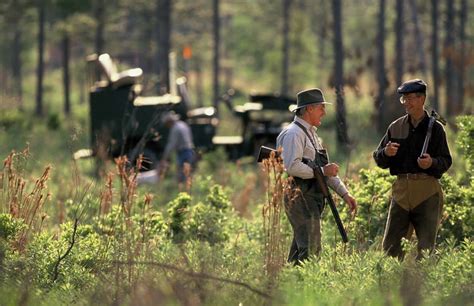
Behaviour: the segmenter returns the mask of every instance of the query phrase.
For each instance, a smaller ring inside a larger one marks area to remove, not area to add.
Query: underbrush
[[[286,185],[283,170],[274,165],[257,172],[242,164],[232,164],[218,159],[220,153],[204,158],[188,193],[178,193],[165,187],[143,188],[136,185],[137,169],[127,168],[125,159],[116,159],[115,168],[101,181],[92,180],[76,167],[58,169],[44,165],[42,171],[32,177],[28,164],[32,160],[29,151],[13,152],[6,157],[0,177],[0,299],[2,305],[62,305],[66,304],[87,305],[219,305],[226,304],[239,305],[279,304],[298,305],[399,305],[418,302],[423,305],[450,305],[469,304],[474,296],[473,283],[474,219],[472,207],[474,196],[472,173],[472,117],[465,117],[458,139],[460,154],[468,165],[462,175],[445,175],[441,181],[445,192],[444,215],[436,252],[429,254],[420,262],[415,261],[415,241],[405,241],[406,259],[401,261],[385,256],[381,251],[380,243],[385,223],[392,179],[387,171],[376,169],[360,169],[356,179],[347,183],[360,204],[358,214],[353,220],[344,206],[339,202],[341,216],[349,234],[350,241],[346,246],[341,243],[329,209],[323,213],[323,252],[319,258],[313,258],[297,268],[284,262],[291,233],[281,205],[283,195],[279,188]]]

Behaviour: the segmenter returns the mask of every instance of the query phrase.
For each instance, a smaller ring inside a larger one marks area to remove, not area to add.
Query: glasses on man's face
[[[405,104],[409,102],[411,102],[419,97],[415,95],[413,96],[403,96],[399,98],[401,99],[399,99],[401,104]]]

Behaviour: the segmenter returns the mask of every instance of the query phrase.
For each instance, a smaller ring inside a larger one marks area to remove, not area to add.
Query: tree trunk
[[[63,75],[64,97],[64,112],[66,116],[69,116],[71,112],[70,95],[70,73],[69,68],[70,46],[70,42],[69,35],[68,33],[64,33],[62,41],[63,57]]]
[[[84,61],[83,60],[79,66],[78,71],[80,71],[78,75],[78,86],[79,90],[78,91],[79,95],[78,104],[83,105],[86,101],[86,93],[89,89],[88,82],[89,71],[87,66],[88,64]],[[77,46],[76,56],[79,55],[79,56],[84,58],[86,55],[85,46],[81,44]],[[73,57],[74,59],[74,55],[70,55]]]
[[[426,62],[424,57],[425,55],[424,49],[423,36],[421,32],[420,27],[416,2],[416,0],[410,0],[410,6],[414,9],[411,9],[413,24],[414,24],[415,36],[416,49],[418,54],[419,62],[419,69],[420,69],[423,76],[423,77],[426,76]]]
[[[454,85],[454,72],[453,65],[454,43],[454,4],[452,0],[447,0],[445,31],[446,31],[444,49],[443,53],[446,61],[445,65],[446,93],[446,112],[448,116],[455,115],[455,111],[457,108],[457,100],[455,96]]]
[[[378,92],[375,100],[376,118],[377,130],[383,133],[385,126],[383,119],[383,111],[385,96],[385,91],[388,85],[385,67],[385,25],[385,0],[380,0],[379,5],[378,24],[377,47],[378,52],[377,61],[377,70]]]
[[[218,116],[219,114],[219,108],[220,86],[219,82],[220,62],[220,23],[219,4],[219,0],[213,0],[213,43],[214,41],[213,50],[213,104],[215,108]]]
[[[439,64],[438,59],[439,61],[438,38],[438,17],[439,19],[438,10],[438,0],[431,0],[431,10],[432,32],[432,82],[433,82],[430,87],[432,88],[433,92],[431,96],[432,105],[434,109],[439,111]]]
[[[24,108],[22,96],[22,70],[21,49],[22,51],[21,43],[22,31],[19,22],[15,26],[14,32],[14,36],[12,48],[13,53],[12,64],[12,70],[14,94],[18,102],[18,106],[20,110],[23,110]]]
[[[343,71],[343,63],[344,59],[342,31],[342,21],[341,17],[342,13],[341,0],[333,0],[332,2],[334,30],[334,45],[335,63],[334,67],[335,83],[335,88],[337,97],[336,114],[336,120],[337,142],[340,149],[347,153],[349,149],[349,139],[347,131],[346,114],[344,96]]]
[[[157,5],[158,29],[157,50],[157,63],[159,79],[157,91],[159,95],[160,94],[168,93],[170,91],[169,68],[169,54],[171,46],[171,19],[172,7],[171,0],[158,0]],[[172,80],[173,82],[176,80]]]
[[[396,13],[395,30],[396,34],[395,43],[395,59],[394,59],[396,88],[401,84],[403,80],[404,68],[404,48],[403,44],[404,34],[404,0],[396,0]],[[401,103],[397,103],[399,97],[395,90],[391,90],[391,94],[389,94],[386,98],[389,102],[384,105],[383,110],[383,114],[381,120],[381,126],[386,126],[392,122],[395,119],[403,115],[404,111],[400,104]]]
[[[99,55],[104,52],[104,43],[105,21],[105,1],[103,0],[98,0],[96,1],[95,2],[96,6],[95,15],[97,26],[95,36],[95,52],[98,56]]]
[[[465,80],[464,82],[465,74],[465,68],[467,64],[466,61],[466,38],[465,29],[467,18],[467,10],[468,12],[467,0],[461,0],[460,18],[459,35],[460,44],[458,72],[458,79],[457,98],[458,104],[455,110],[455,114],[461,114],[463,110],[464,106],[464,102]]]
[[[149,51],[153,45],[154,39],[154,32],[152,27],[147,27],[143,34],[143,42],[140,42],[144,49],[139,51],[140,57],[140,62],[144,64],[138,67],[141,67],[145,76],[150,74],[154,71],[153,67],[154,63],[154,58],[153,54]],[[152,12],[147,11],[142,18],[146,18],[146,20],[152,20],[153,16]]]
[[[95,39],[94,44],[95,52],[98,56],[103,53],[104,49],[105,41],[104,37],[105,27],[105,0],[98,0],[94,2],[95,4],[95,12],[94,12],[97,25],[95,35]],[[101,72],[98,66],[96,64],[95,72],[97,81],[101,79]]]
[[[322,83],[326,76],[324,75],[327,70],[326,67],[327,67],[326,62],[327,62],[326,55],[326,41],[328,37],[328,31],[329,23],[327,14],[325,13],[327,10],[326,0],[320,0],[319,7],[321,8],[322,14],[319,14],[318,19],[320,24],[317,31],[318,35],[317,48],[318,48],[319,58],[318,65],[315,70],[319,72],[319,81],[317,78],[317,83]]]
[[[404,21],[403,23],[404,15],[404,0],[396,0],[396,17],[395,28],[396,34],[395,57],[396,76],[395,80],[398,87],[402,82],[404,70],[404,48],[403,44],[404,40],[403,35],[404,37]]]
[[[202,66],[202,60],[200,55],[196,55],[195,57],[194,55],[194,62],[196,74],[196,90],[197,106],[199,107],[203,107],[204,105],[203,100],[204,102],[204,87],[203,83]]]
[[[290,18],[290,14],[291,0],[283,0],[283,26],[282,33],[283,37],[282,52],[282,72],[281,95],[288,95],[288,90],[289,84],[288,86],[289,66],[289,38],[290,24],[289,26]]]
[[[42,116],[43,114],[43,85],[44,63],[43,61],[44,57],[44,47],[45,35],[44,31],[45,23],[45,12],[44,1],[40,1],[38,9],[39,18],[38,23],[39,21],[38,42],[38,53],[37,76],[36,101],[35,115]]]

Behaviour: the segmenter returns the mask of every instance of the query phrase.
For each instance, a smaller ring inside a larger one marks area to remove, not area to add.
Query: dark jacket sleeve
[[[390,164],[390,157],[386,156],[384,152],[384,149],[387,143],[389,142],[390,138],[390,133],[389,128],[386,133],[380,142],[378,147],[373,153],[373,157],[376,163],[380,168],[384,169],[389,168]]]
[[[432,158],[433,162],[431,167],[427,170],[428,174],[439,177],[449,169],[452,164],[452,159],[446,138],[446,134],[442,125],[437,122],[433,128],[433,132],[432,137],[430,141],[432,146],[435,149],[430,154]],[[427,152],[430,153],[431,149]]]

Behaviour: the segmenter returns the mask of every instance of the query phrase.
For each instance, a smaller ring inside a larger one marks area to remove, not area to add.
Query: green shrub
[[[168,204],[168,222],[169,234],[173,241],[178,242],[182,242],[185,238],[185,233],[184,222],[188,214],[189,208],[191,205],[191,196],[186,193],[180,193],[177,198],[172,201]]]
[[[377,236],[381,236],[384,230],[391,193],[391,185],[395,178],[390,175],[388,171],[377,168],[372,169],[361,169],[359,173],[359,181],[350,184],[350,190],[354,195],[358,202],[358,212],[353,222],[352,229],[353,235],[359,243],[365,244],[369,244],[373,243]],[[346,213],[341,214],[346,217],[345,223],[348,223],[347,218],[349,217]]]
[[[32,122],[31,116],[25,112],[22,112],[18,110],[9,109],[11,110],[2,110],[0,113],[0,130],[4,129],[8,131],[15,128],[22,129],[27,129],[31,128]]]
[[[13,239],[18,232],[26,226],[21,220],[13,218],[11,214],[2,213],[1,215],[0,213],[0,239],[3,239],[8,240]]]
[[[12,242],[15,238],[18,232],[22,230],[26,225],[20,220],[14,218],[9,214],[1,213],[0,216],[0,274],[2,274],[3,267],[3,263],[7,254],[12,251]]]
[[[185,221],[186,232],[188,239],[194,239],[208,242],[211,244],[222,242],[228,239],[228,235],[226,231],[226,224],[227,218],[222,211],[218,210],[211,206],[200,202],[192,207],[189,212],[189,218]]]
[[[28,245],[28,249],[24,253],[12,252],[8,253],[8,263],[5,268],[11,278],[20,281],[27,279],[38,288],[49,289],[55,286],[59,288],[82,289],[88,286],[93,286],[96,272],[104,269],[104,263],[101,259],[106,258],[106,247],[101,241],[99,236],[90,225],[78,225],[74,244],[71,245],[73,229],[73,225],[70,221],[61,225],[61,234],[57,235],[45,232],[34,235]],[[71,248],[69,252],[66,251]]]
[[[59,275],[58,282],[63,286],[70,286],[74,288],[82,288],[93,285],[95,271],[100,271],[104,269],[105,265],[103,261],[109,257],[107,246],[91,225],[83,224],[79,224],[76,231],[75,242],[69,254],[64,258],[59,267]],[[60,249],[56,250],[57,254],[64,255],[66,251],[71,245],[73,230],[73,222],[68,222],[61,225],[62,234],[59,240],[61,246]],[[56,256],[54,264],[59,260]]]
[[[60,129],[61,127],[61,122],[60,115],[57,113],[49,113],[47,119],[47,126],[49,130],[55,131]]]
[[[228,235],[226,232],[228,218],[227,214],[231,204],[227,196],[220,185],[214,185],[209,188],[206,198],[206,202],[193,203],[191,196],[186,193],[180,193],[177,198],[168,204],[168,218],[166,222],[169,231],[169,235],[174,242],[183,242],[187,240],[197,240],[206,241],[212,244],[218,243],[228,239]]]
[[[373,169],[361,169],[359,173],[359,181],[350,183],[350,188],[358,202],[358,213],[353,221],[349,222],[348,215],[345,210],[341,210],[341,217],[343,218],[344,224],[348,224],[348,230],[352,237],[355,237],[359,246],[370,245],[378,238],[382,237],[385,226],[391,194],[391,185],[395,178],[388,173],[388,171],[375,168]],[[470,184],[465,186],[446,173],[440,180],[444,194],[444,209],[441,228],[439,232],[438,241],[441,242],[447,239],[454,239],[459,242],[474,235],[474,213],[472,205],[474,202],[474,179],[471,179]]]
[[[209,192],[206,199],[208,204],[212,207],[217,210],[228,210],[231,206],[231,204],[227,196],[223,190],[222,186],[218,185],[213,185],[209,190]]]
[[[141,214],[136,214],[132,216],[132,220],[137,226],[141,236],[143,237],[142,240],[144,243],[146,239],[158,238],[162,238],[161,237],[168,232],[168,226],[166,223],[166,221],[161,212],[154,211]]]
[[[116,232],[121,231],[123,226],[123,218],[121,218],[122,214],[122,210],[121,206],[117,205],[113,205],[109,213],[106,214],[99,217],[94,218],[94,223],[93,223],[96,228],[97,232],[102,235],[108,235],[112,236],[116,234]]]
[[[449,175],[443,175],[441,182],[444,193],[444,207],[443,218],[439,234],[439,240],[443,241],[447,239],[454,239],[459,242],[474,235],[474,213],[472,204],[474,203],[474,179],[471,181],[470,186],[462,186]]]
[[[474,164],[474,116],[472,115],[470,116],[462,116],[457,118],[457,124],[459,129],[458,136],[456,142],[460,147],[467,162],[468,168],[468,175],[472,175],[473,168]]]

